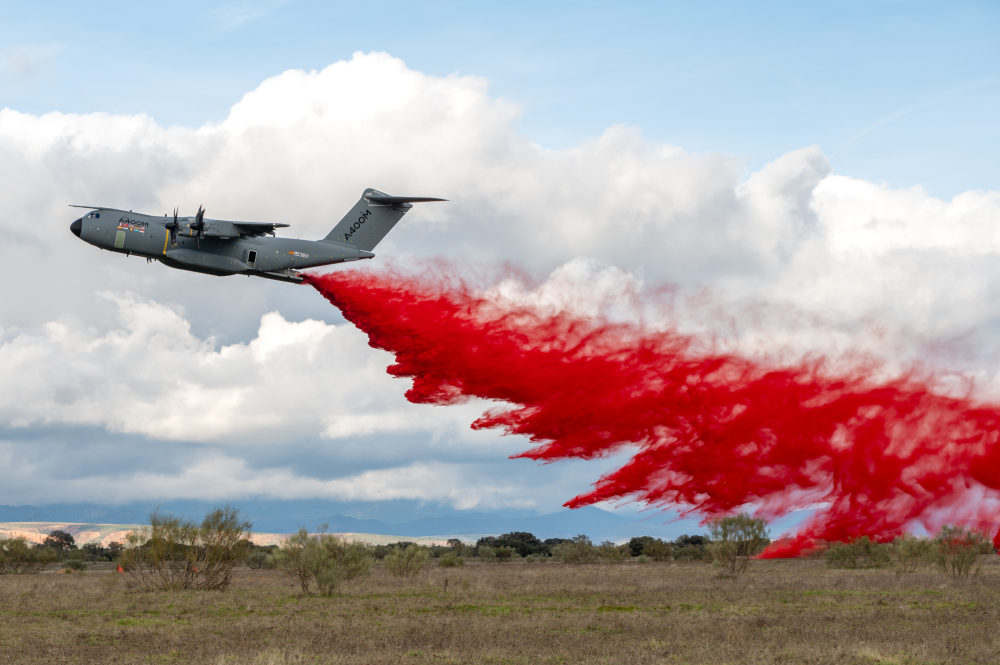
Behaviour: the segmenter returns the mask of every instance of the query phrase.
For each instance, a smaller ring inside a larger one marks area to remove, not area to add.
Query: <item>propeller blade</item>
[[[199,205],[199,208],[196,214],[196,218],[194,224],[191,226],[196,229],[196,238],[204,237],[204,215],[205,211],[202,205]]]
[[[176,206],[173,212],[173,220],[165,225],[168,230],[169,228],[169,238],[172,245],[177,245],[177,232],[179,227],[178,216],[178,209]]]

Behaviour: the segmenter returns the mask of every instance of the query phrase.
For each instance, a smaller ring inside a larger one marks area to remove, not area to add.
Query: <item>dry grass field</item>
[[[278,571],[241,570],[227,592],[135,592],[127,588],[127,575],[92,569],[82,574],[0,575],[0,660],[4,663],[172,663],[278,665],[306,663],[390,663],[401,665],[428,663],[625,663],[798,663],[861,664],[1000,663],[1000,561],[991,561],[975,580],[954,582],[931,568],[898,578],[891,570],[830,570],[821,561],[757,561],[739,581],[720,579],[712,565],[671,563],[575,566],[553,563],[474,565],[451,569],[429,568],[413,579],[399,579],[376,567],[371,576],[344,585],[336,597],[301,597],[295,582]]]

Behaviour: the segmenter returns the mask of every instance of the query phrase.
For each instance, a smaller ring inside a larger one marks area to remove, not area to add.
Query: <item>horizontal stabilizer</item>
[[[388,205],[406,203],[429,202],[436,202],[447,201],[446,199],[430,197],[417,197],[395,196],[376,194],[372,194],[365,196],[370,202],[377,204],[384,204]]]
[[[408,211],[412,207],[411,203],[444,201],[445,199],[429,197],[393,196],[372,188],[367,188],[354,206],[323,240],[350,245],[369,253]]]

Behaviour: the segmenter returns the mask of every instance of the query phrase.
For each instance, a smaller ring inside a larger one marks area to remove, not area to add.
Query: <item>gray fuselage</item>
[[[352,244],[326,240],[316,241],[263,235],[234,233],[234,237],[198,237],[190,231],[191,217],[179,218],[179,228],[171,232],[172,217],[160,217],[108,208],[97,208],[72,223],[71,230],[83,240],[102,249],[154,259],[174,268],[216,275],[245,274],[293,282],[303,281],[295,270],[368,258],[375,255]],[[208,228],[221,227],[231,223],[205,219]]]

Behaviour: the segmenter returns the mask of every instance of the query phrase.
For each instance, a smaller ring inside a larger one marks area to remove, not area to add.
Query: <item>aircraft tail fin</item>
[[[374,248],[416,202],[444,201],[445,199],[426,197],[411,197],[391,196],[369,187],[363,193],[358,202],[324,239],[326,241],[350,244],[368,252]]]

